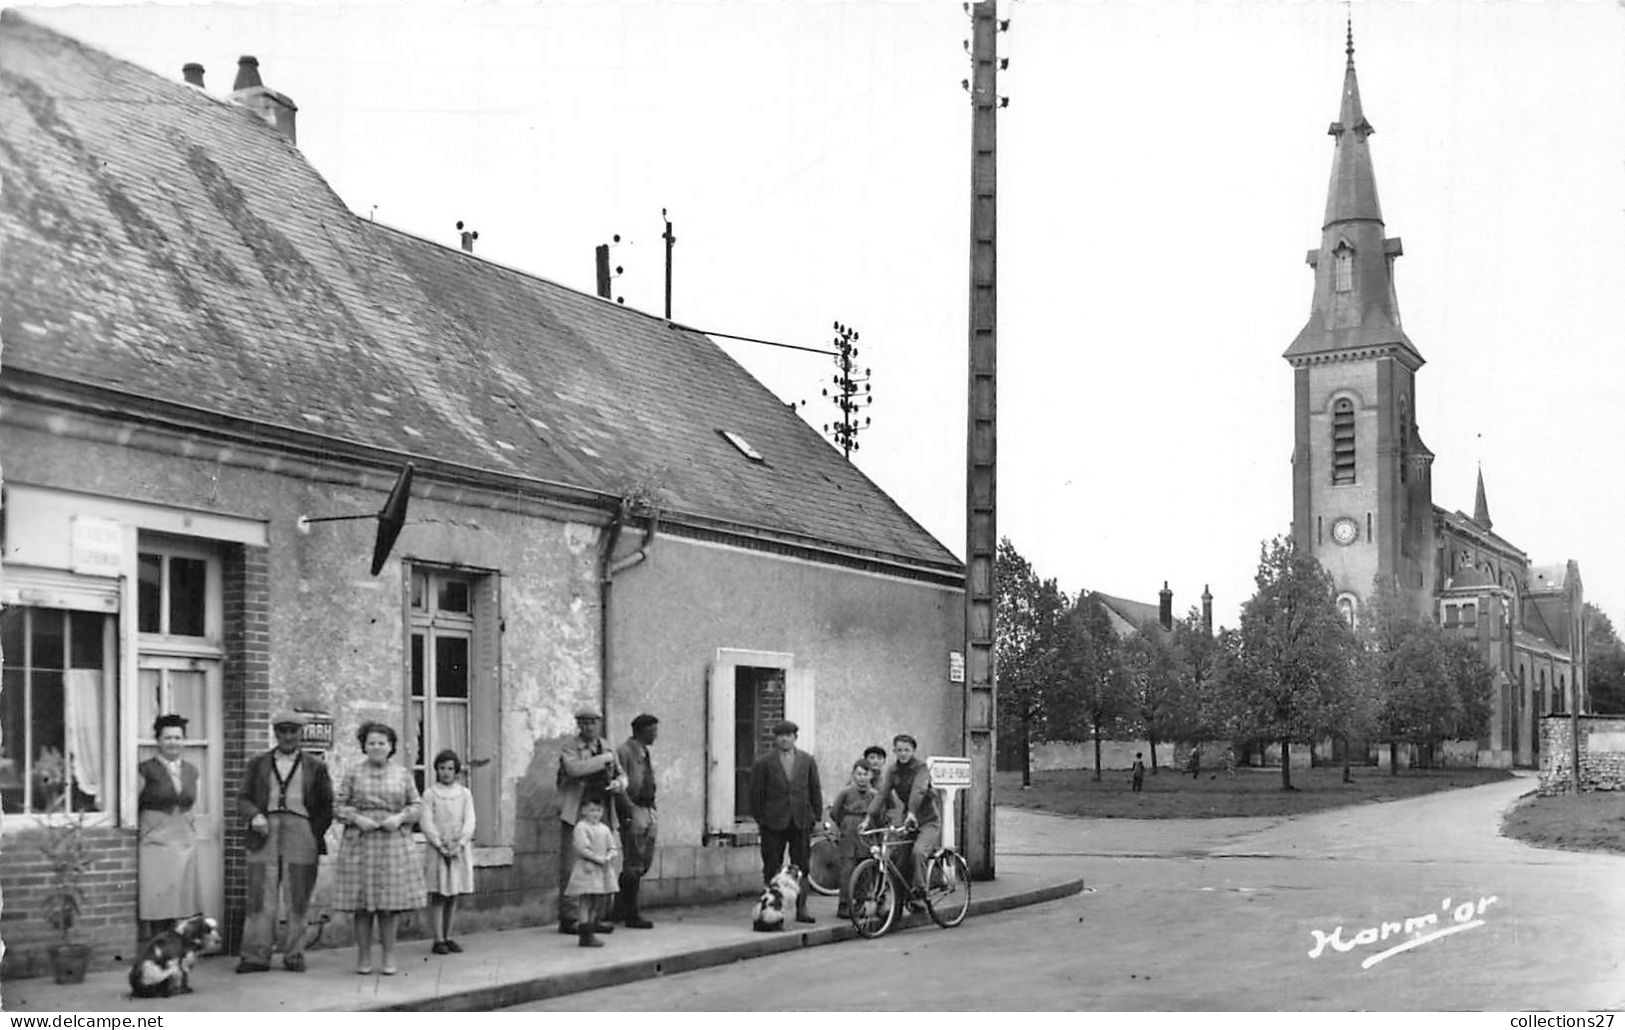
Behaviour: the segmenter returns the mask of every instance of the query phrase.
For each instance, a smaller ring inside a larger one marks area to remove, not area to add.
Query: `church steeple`
[[[1478,472],[1473,521],[1486,530],[1491,529],[1493,525],[1489,514],[1481,466]]]
[[[1386,239],[1368,139],[1375,131],[1363,111],[1354,59],[1352,25],[1349,21],[1346,48],[1346,64],[1338,118],[1327,131],[1336,140],[1320,248],[1308,254],[1308,262],[1315,270],[1315,289],[1310,318],[1283,356],[1292,362],[1342,351],[1380,349],[1393,353],[1414,371],[1424,360],[1402,329],[1392,277],[1394,259],[1403,253],[1400,239]]]

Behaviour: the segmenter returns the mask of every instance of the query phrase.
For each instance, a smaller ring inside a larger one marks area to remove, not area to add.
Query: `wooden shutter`
[[[470,765],[468,780],[475,803],[476,820],[475,843],[482,845],[497,845],[505,843],[500,822],[500,789],[502,773],[500,746],[500,715],[502,692],[500,575],[493,573],[478,578],[473,585],[474,629],[472,643],[470,697],[471,744],[469,762],[482,761],[478,766]]]
[[[734,681],[736,665],[720,656],[709,667],[706,694],[707,729],[706,752],[706,837],[734,833]]]

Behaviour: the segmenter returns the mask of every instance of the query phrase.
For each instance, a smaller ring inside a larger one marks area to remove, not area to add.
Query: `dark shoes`
[[[291,972],[302,973],[306,972],[306,961],[303,954],[284,957],[283,964],[284,968]]]
[[[604,942],[598,939],[594,934],[590,933],[583,933],[579,935],[579,946],[584,947],[604,947]]]
[[[561,922],[558,927],[558,933],[562,935],[578,935],[578,928],[577,924],[573,922],[565,923]]]
[[[235,971],[240,974],[251,973],[257,973],[269,971],[270,967],[269,963],[257,963],[242,959],[236,967]]]
[[[654,924],[640,915],[635,914],[625,918],[622,924],[628,928],[641,929],[649,929],[653,928]]]
[[[464,949],[459,944],[453,940],[448,938],[443,942],[447,952],[452,953],[462,953]]]
[[[444,955],[449,953],[449,949],[446,941],[438,940],[433,943],[431,950],[433,954]]]
[[[816,918],[805,912],[798,912],[796,915],[796,922],[809,924],[816,923]]]

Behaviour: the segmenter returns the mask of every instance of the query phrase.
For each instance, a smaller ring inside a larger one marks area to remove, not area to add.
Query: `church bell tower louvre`
[[[1374,128],[1364,115],[1357,81],[1351,20],[1339,116],[1329,129],[1335,145],[1320,246],[1306,256],[1315,278],[1310,317],[1283,356],[1294,368],[1293,536],[1298,547],[1316,556],[1334,579],[1345,611],[1353,619],[1379,576],[1393,582],[1420,612],[1433,594],[1432,454],[1422,442],[1416,426],[1415,375],[1425,360],[1402,329],[1393,277],[1395,260],[1403,253],[1399,238],[1385,238],[1369,143]]]

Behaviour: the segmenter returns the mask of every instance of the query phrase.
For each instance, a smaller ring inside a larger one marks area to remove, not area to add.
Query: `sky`
[[[1304,254],[1319,244],[1344,67],[1345,19],[1352,12],[1359,78],[1387,234],[1404,239],[1395,279],[1404,328],[1426,360],[1416,385],[1417,426],[1434,453],[1434,503],[1471,513],[1480,462],[1496,531],[1543,565],[1578,560],[1588,598],[1625,629],[1625,550],[1616,543],[1625,279],[1625,5],[1601,0],[1358,1],[1000,0],[1003,109],[998,113],[998,528],[1046,579],[1152,603],[1166,580],[1181,614],[1211,587],[1217,623],[1232,625],[1253,586],[1261,542],[1289,530],[1293,373],[1281,355],[1308,317],[1313,281]],[[698,329],[828,349],[835,321],[854,327],[875,400],[853,461],[956,554],[964,554],[964,454],[969,228],[969,19],[957,2],[903,0],[585,1],[564,3],[126,5],[28,7],[42,22],[178,81],[184,62],[204,63],[208,92],[227,95],[240,53],[257,55],[264,83],[297,103],[299,149],[357,214],[456,247],[458,220],[479,232],[479,255],[591,293],[594,248],[616,236],[614,295],[647,312],[664,308],[663,208],[674,222],[673,319]],[[817,427],[831,421],[831,357],[720,339],[722,347]]]

